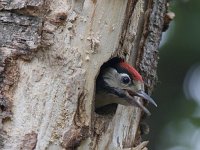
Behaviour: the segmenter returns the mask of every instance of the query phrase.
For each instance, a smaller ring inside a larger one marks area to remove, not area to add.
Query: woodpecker
[[[124,59],[118,58],[117,57],[110,60],[106,63],[102,65],[101,69],[96,81],[96,89],[95,104],[95,108],[98,109],[109,104],[115,103],[118,104],[129,106],[136,106],[142,109],[147,115],[151,115],[148,109],[139,101],[134,98],[136,95],[136,97],[140,97],[156,106],[157,108],[157,105],[153,99],[148,95],[144,92],[144,83],[142,77],[135,68],[130,65],[123,60]]]

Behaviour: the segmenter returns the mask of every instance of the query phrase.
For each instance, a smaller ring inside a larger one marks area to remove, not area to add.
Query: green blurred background
[[[200,150],[200,0],[177,0],[170,2],[170,9],[176,15],[167,32],[163,35],[163,39],[160,48],[160,58],[158,68],[158,73],[159,81],[152,97],[157,101],[159,107],[157,108],[151,107],[152,116],[148,118],[148,123],[150,127],[150,133],[147,138],[150,140],[149,149],[152,150]]]

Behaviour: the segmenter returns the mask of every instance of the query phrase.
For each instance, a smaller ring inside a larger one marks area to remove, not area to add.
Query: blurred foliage
[[[195,133],[195,130],[199,131],[200,127],[200,119],[193,116],[195,110],[198,105],[191,99],[187,99],[184,94],[183,87],[184,79],[186,74],[192,65],[200,63],[200,0],[178,0],[170,2],[170,10],[176,14],[174,21],[170,24],[170,28],[167,32],[167,37],[166,41],[161,47],[159,51],[160,53],[160,58],[158,66],[158,75],[159,81],[154,91],[153,96],[157,102],[159,107],[157,108],[151,108],[152,116],[148,120],[150,127],[150,133],[147,138],[150,140],[149,150],[194,150],[200,148],[200,147],[192,147],[191,144],[193,142],[187,143],[187,138],[192,138],[192,134],[185,135],[185,133]]]

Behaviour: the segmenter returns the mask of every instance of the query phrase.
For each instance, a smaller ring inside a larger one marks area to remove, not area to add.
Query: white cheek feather
[[[144,90],[144,86],[143,82],[139,81],[136,81],[135,83],[137,91],[138,90]]]
[[[104,76],[103,74],[104,80],[109,86],[114,87],[120,87],[119,83],[120,84],[121,83],[115,81],[119,81],[119,79],[117,78],[119,78],[117,70],[113,68],[108,68],[105,72]]]

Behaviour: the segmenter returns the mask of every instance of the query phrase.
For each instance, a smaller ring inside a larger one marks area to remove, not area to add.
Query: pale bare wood
[[[95,79],[102,64],[112,57],[117,55],[124,58],[134,65],[137,59],[136,67],[140,68],[143,73],[147,72],[148,78],[150,65],[146,67],[144,61],[147,56],[157,50],[162,30],[164,14],[166,11],[166,2],[138,0],[111,0],[93,1],[87,0],[83,1],[79,0],[70,1],[56,0],[47,1],[39,0],[34,1],[22,0],[9,3],[6,1],[0,1],[2,11],[0,13],[0,30],[2,34],[0,38],[1,62],[1,85],[0,102],[1,110],[0,123],[1,130],[0,143],[1,149],[34,149],[38,150],[49,149],[57,150],[64,149],[98,149],[102,150],[107,149],[132,149],[136,150],[145,149],[147,142],[140,143],[139,123],[141,118],[141,109],[119,105],[114,116],[102,116],[95,114],[94,109]],[[159,22],[154,22],[154,18],[159,18]],[[157,64],[157,56],[154,60],[150,60]],[[156,70],[155,64],[151,69]],[[154,77],[157,75],[153,72]],[[141,61],[143,65],[139,65]]]

